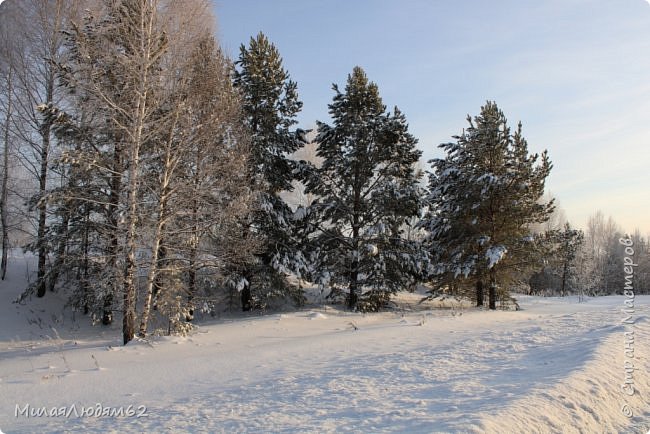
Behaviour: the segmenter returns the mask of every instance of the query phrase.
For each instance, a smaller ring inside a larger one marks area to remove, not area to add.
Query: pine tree
[[[560,294],[563,296],[575,290],[577,285],[576,279],[577,277],[576,262],[578,254],[584,242],[584,233],[580,230],[572,228],[567,222],[561,231],[556,231],[555,236],[557,240],[557,252],[556,259],[558,262],[557,272],[560,278]]]
[[[83,310],[84,314],[100,315],[105,314],[112,315],[112,309],[103,313],[104,294],[108,293],[107,282],[114,281],[114,274],[104,279],[99,270],[110,268],[100,265],[107,256],[107,251],[102,248],[106,245],[97,241],[106,239],[108,228],[105,216],[107,197],[104,186],[105,178],[90,163],[90,158],[97,157],[96,153],[90,155],[86,152],[89,147],[102,148],[104,144],[100,138],[103,132],[101,125],[86,120],[82,110],[75,114],[81,115],[77,118],[50,105],[41,107],[43,117],[49,119],[63,155],[52,164],[52,172],[60,175],[61,185],[48,191],[47,197],[53,216],[48,232],[47,241],[52,247],[52,255],[53,262],[48,271],[47,286],[54,292],[61,277],[77,283],[77,289],[71,296],[69,302],[75,308]],[[68,102],[75,101],[71,97]]]
[[[551,229],[540,235],[540,241],[544,248],[544,252],[541,256],[540,270],[532,275],[529,282],[531,292],[549,295],[558,294],[562,296],[580,291],[580,286],[578,280],[578,264],[579,256],[584,244],[584,234],[581,230],[573,229],[567,221],[561,229]]]
[[[429,233],[425,243],[436,265],[431,269],[439,289],[459,286],[475,288],[477,305],[483,305],[483,292],[487,282],[490,309],[496,309],[497,290],[503,303],[509,299],[507,286],[520,279],[525,270],[535,264],[536,238],[531,234],[530,225],[545,221],[553,209],[553,203],[539,203],[544,191],[544,183],[552,166],[545,151],[541,156],[528,154],[527,143],[523,136],[521,122],[512,134],[503,112],[492,102],[488,102],[474,119],[468,116],[469,127],[452,142],[440,145],[447,155],[430,161],[433,170],[430,174],[428,203],[429,209],[421,224]]]
[[[343,93],[334,85],[335,96],[328,109],[334,125],[318,122],[318,157],[324,159],[321,167],[314,171],[307,185],[307,192],[318,196],[310,208],[319,230],[312,240],[321,282],[336,290],[342,290],[347,286],[349,307],[375,311],[388,301],[391,293],[408,287],[421,267],[413,243],[404,237],[404,229],[410,218],[418,215],[420,208],[419,174],[414,167],[422,153],[416,147],[417,141],[409,132],[405,117],[396,107],[393,113],[387,112],[380,97],[377,85],[369,81],[361,67],[355,67]]]
[[[77,291],[71,296],[70,305],[101,319],[104,325],[112,324],[115,298],[121,288],[120,283],[123,273],[119,266],[123,251],[120,215],[123,210],[123,178],[127,163],[124,132],[114,126],[126,124],[126,113],[106,107],[95,86],[112,93],[113,102],[128,105],[128,97],[119,91],[122,77],[114,71],[120,71],[118,61],[101,43],[111,32],[109,18],[98,19],[89,13],[84,19],[84,26],[72,25],[72,29],[66,29],[66,60],[57,66],[61,90],[65,92],[65,113],[58,105],[41,105],[42,116],[50,122],[60,148],[60,158],[55,161],[52,171],[60,177],[60,186],[48,190],[48,201],[51,205],[53,215],[57,216],[48,231],[49,243],[52,247],[53,263],[48,273],[48,286],[53,291],[61,277],[77,283]],[[92,57],[84,56],[84,52],[92,52]]]
[[[296,116],[302,108],[302,102],[298,100],[297,87],[283,67],[280,53],[264,34],[260,33],[251,39],[248,47],[242,45],[233,80],[235,86],[242,94],[245,117],[251,136],[252,177],[259,193],[257,200],[258,208],[249,221],[243,223],[245,232],[257,234],[261,239],[262,248],[255,262],[240,269],[233,277],[233,284],[241,293],[242,310],[246,311],[253,308],[256,300],[260,302],[273,296],[292,294],[299,303],[302,296],[288,282],[285,277],[288,272],[299,273],[305,265],[293,233],[291,209],[279,194],[293,189],[292,181],[296,179],[298,163],[290,159],[290,155],[304,144],[300,130],[292,131],[292,127],[297,123]]]

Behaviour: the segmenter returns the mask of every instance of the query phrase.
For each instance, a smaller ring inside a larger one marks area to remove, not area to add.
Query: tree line
[[[535,292],[612,293],[622,289],[609,270],[617,268],[614,240],[621,232],[606,225],[601,214],[591,222],[587,235],[567,225],[559,227],[548,224],[557,211],[553,200],[544,195],[545,181],[552,167],[548,154],[529,154],[521,122],[512,130],[496,103],[488,101],[451,142],[439,145],[445,156],[431,160],[428,174],[419,169],[420,151],[401,110],[384,106],[377,87],[359,66],[352,70],[343,89],[334,84],[329,123],[320,121],[312,132],[295,127],[303,103],[276,47],[261,33],[240,47],[238,60],[229,60],[215,39],[210,3],[204,0],[108,0],[82,3],[76,0],[5,2],[0,9],[3,143],[1,207],[3,279],[6,272],[10,236],[28,233],[26,247],[38,257],[36,278],[22,296],[44,296],[63,287],[71,290],[70,305],[107,325],[121,312],[124,343],[152,332],[182,333],[188,330],[197,311],[208,312],[227,306],[253,311],[279,299],[304,303],[303,282],[320,285],[332,300],[366,312],[386,307],[392,294],[427,281],[432,296],[443,294],[465,296],[492,309],[511,305],[510,290],[526,287]],[[648,289],[648,242],[637,234],[640,269],[638,287]],[[316,149],[312,158],[296,158],[311,147]],[[305,199],[299,204],[291,203],[296,194]]]
[[[566,295],[591,296],[621,294],[625,286],[625,245],[621,240],[631,241],[634,254],[630,259],[634,260],[632,286],[636,293],[650,293],[650,240],[637,230],[629,235],[610,217],[606,218],[600,210],[589,217],[585,230],[575,229],[569,224],[561,213],[557,213],[541,229],[552,248],[529,279],[529,291],[534,294],[565,296]]]

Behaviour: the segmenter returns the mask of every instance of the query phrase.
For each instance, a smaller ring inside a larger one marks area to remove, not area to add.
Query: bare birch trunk
[[[47,190],[47,181],[49,161],[49,155],[51,143],[51,122],[47,120],[42,124],[41,131],[42,140],[40,152],[39,191],[38,216],[37,243],[38,251],[38,264],[37,277],[38,281],[37,292],[37,297],[43,297],[46,292],[46,283],[45,279],[46,271],[47,249],[45,240],[47,212],[47,202],[45,197]],[[46,86],[46,99],[47,103],[52,103],[54,88],[54,76],[53,71],[49,71]]]
[[[115,138],[115,146],[113,152],[112,171],[110,183],[108,218],[109,225],[111,230],[109,246],[109,254],[108,263],[111,270],[117,271],[117,259],[119,252],[119,247],[118,228],[119,224],[117,214],[120,203],[120,198],[122,190],[122,164],[123,154],[121,138]],[[102,321],[102,325],[110,325],[113,321],[113,314],[112,310],[114,297],[117,292],[119,279],[115,279],[110,286],[110,292],[104,296],[103,304]]]
[[[47,227],[47,183],[52,134],[52,119],[46,119],[41,125],[40,129],[41,141],[39,152],[40,163],[39,180],[38,226],[37,233],[38,264],[37,277],[37,297],[43,297],[46,292],[46,273],[48,249],[45,238]],[[55,66],[52,62],[56,59],[62,42],[61,31],[65,4],[63,0],[57,0],[51,29],[49,37],[49,45],[46,50],[46,57],[43,61],[45,73],[44,81],[45,93],[45,101],[41,101],[48,105],[54,104],[54,93],[56,82]]]
[[[152,255],[149,267],[147,278],[144,303],[139,332],[139,336],[143,337],[146,336],[158,269],[159,263],[159,255],[168,209],[169,197],[171,193],[170,185],[172,180],[175,164],[172,154],[173,138],[174,131],[178,120],[179,113],[177,111],[173,122],[170,128],[170,132],[168,140],[166,144],[163,166],[163,172],[161,176],[160,187],[160,195],[155,224],[156,224],[152,248]]]
[[[8,203],[7,205],[8,193],[9,165],[9,154],[10,150],[9,143],[9,138],[10,124],[12,113],[12,100],[13,88],[12,84],[13,74],[13,68],[10,64],[7,79],[7,109],[4,128],[3,172],[1,197],[0,200],[0,218],[2,226],[2,257],[0,267],[1,280],[5,280],[7,271],[8,243],[9,234],[8,233]]]
[[[137,221],[138,207],[137,199],[140,163],[140,152],[143,141],[143,134],[148,106],[149,75],[152,64],[154,25],[155,5],[150,0],[145,0],[139,17],[140,59],[136,78],[137,82],[135,116],[131,138],[131,149],[128,184],[126,252],[124,283],[123,328],[123,340],[125,345],[134,338],[136,323],[136,293],[135,276],[137,267],[136,260]]]

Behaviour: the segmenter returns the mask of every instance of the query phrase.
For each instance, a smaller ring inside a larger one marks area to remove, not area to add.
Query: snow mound
[[[598,339],[596,347],[593,343],[575,344],[576,348],[567,348],[567,352],[573,355],[550,354],[540,360],[551,373],[569,361],[575,367],[564,375],[554,375],[554,381],[546,387],[538,387],[493,414],[485,415],[480,422],[481,429],[487,432],[531,432],[531,427],[544,427],[544,432],[580,433],[585,432],[626,432],[644,434],[650,429],[650,404],[647,399],[650,388],[650,377],[647,373],[650,365],[650,322],[644,314],[637,319],[634,330],[634,366],[632,376],[626,369],[626,359],[624,349],[625,337],[622,329]],[[621,388],[626,381],[632,381],[635,393],[628,397]],[[581,359],[577,354],[582,347],[590,355]],[[568,335],[568,344],[572,340]]]

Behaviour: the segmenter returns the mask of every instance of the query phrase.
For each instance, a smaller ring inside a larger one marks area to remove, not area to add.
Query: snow
[[[23,305],[12,304],[29,274],[23,258],[10,257],[9,280],[0,284],[0,430],[6,433],[59,432],[483,432],[621,432],[646,433],[650,427],[650,347],[650,296],[635,297],[634,385],[638,393],[628,397],[619,390],[624,378],[623,296],[592,298],[579,304],[576,297],[552,298],[517,296],[522,311],[483,311],[449,298],[419,303],[419,294],[399,294],[396,309],[378,314],[356,314],[335,307],[313,305],[301,311],[278,314],[237,316],[201,323],[189,336],[138,340],[120,347],[120,327],[91,327],[89,319],[66,311],[58,294],[48,293],[44,299],[34,299]],[[27,404],[34,408],[100,407],[106,411],[131,407],[134,416],[110,417],[15,417],[16,406],[23,410]],[[635,416],[629,420],[619,410],[626,402]]]
[[[291,218],[295,221],[299,221],[304,219],[307,215],[307,208],[300,206],[299,206],[293,214]]]
[[[500,246],[494,246],[489,248],[486,252],[486,258],[488,262],[487,268],[490,269],[499,262],[501,261],[507,252],[507,250],[504,246],[498,245]]]
[[[241,277],[237,282],[236,286],[236,290],[240,292],[245,288],[248,284],[249,283],[247,279],[243,277]]]
[[[367,251],[369,256],[375,256],[379,253],[379,249],[376,245],[372,244],[368,244],[366,245],[366,249]],[[407,254],[405,259],[409,259],[410,258]]]

